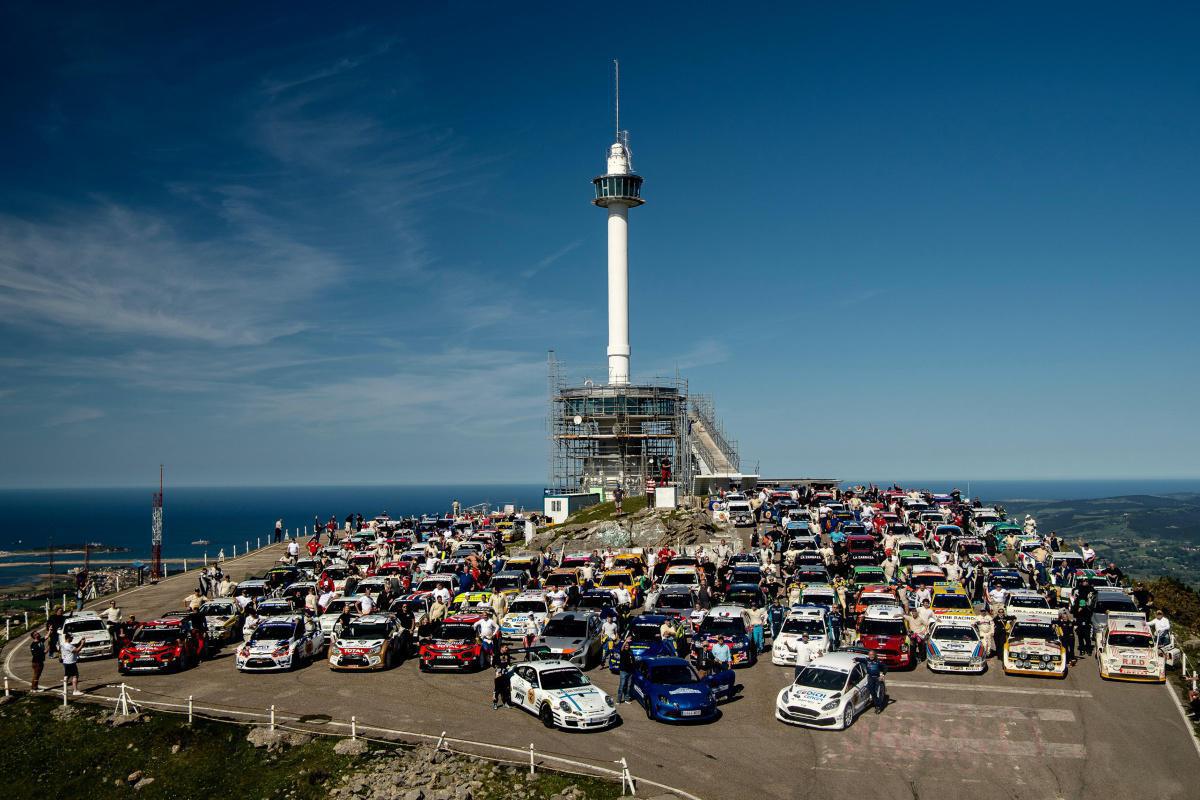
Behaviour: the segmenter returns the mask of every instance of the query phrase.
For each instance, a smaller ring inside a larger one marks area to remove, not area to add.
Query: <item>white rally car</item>
[[[1142,614],[1110,612],[1096,643],[1096,655],[1101,677],[1105,679],[1165,683],[1166,659],[1155,642],[1153,634]]]
[[[1058,619],[1060,611],[1056,608],[1051,607],[1045,596],[1033,590],[1025,589],[1011,589],[1006,592],[1004,608],[1004,616],[1009,617],[1023,616],[1040,618],[1053,623]]]
[[[78,659],[84,659],[109,657],[115,655],[113,637],[104,622],[97,613],[90,611],[79,611],[67,615],[63,624],[63,633],[70,634],[78,649]]]
[[[334,597],[329,602],[321,614],[317,616],[317,623],[326,641],[332,640],[336,636],[335,627],[339,618],[344,610],[348,608],[352,616],[358,616],[360,612],[359,605],[361,599],[358,595]]]
[[[867,708],[872,702],[867,686],[866,657],[857,653],[835,652],[818,657],[796,677],[793,683],[783,688],[778,694],[776,704],[776,719],[787,724],[811,727],[820,727],[843,730],[849,727],[859,713]],[[886,697],[885,683],[881,678],[879,691]]]
[[[797,645],[803,636],[807,634],[810,653],[815,656],[830,651],[830,628],[827,619],[827,611],[824,607],[815,605],[796,605],[791,608],[772,644],[771,656],[773,664],[783,666],[795,666],[798,655]]]
[[[936,619],[931,628],[927,642],[927,666],[931,672],[956,672],[983,673],[987,667],[985,645],[981,640],[977,624],[969,619],[944,616]]]
[[[545,726],[569,730],[594,730],[607,728],[616,722],[618,717],[613,699],[598,687],[594,686],[578,667],[565,660],[521,662],[510,674],[510,699],[513,704],[539,717]]]
[[[549,604],[545,592],[540,590],[519,593],[509,602],[508,611],[501,619],[499,624],[502,637],[508,643],[521,642],[527,637],[537,637],[549,616]]]
[[[325,642],[319,627],[298,615],[291,617],[273,617],[264,619],[255,630],[250,640],[238,649],[236,655],[236,668],[240,671],[263,671],[295,669],[310,662],[324,647]]]

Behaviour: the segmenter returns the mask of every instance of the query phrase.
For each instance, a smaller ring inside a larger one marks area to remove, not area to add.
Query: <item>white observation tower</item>
[[[619,64],[614,61],[616,81],[615,100],[615,141],[608,149],[606,174],[593,178],[595,189],[594,204],[607,209],[608,247],[608,385],[627,385],[630,378],[629,294],[628,261],[628,212],[630,208],[642,205],[644,201],[640,195],[643,178],[633,173],[631,154],[628,144],[628,132],[620,130],[619,115]]]

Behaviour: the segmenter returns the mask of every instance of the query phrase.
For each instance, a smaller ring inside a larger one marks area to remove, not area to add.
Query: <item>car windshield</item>
[[[589,685],[589,680],[577,669],[553,669],[541,673],[540,677],[541,687],[546,690],[557,690],[577,688]]]
[[[435,638],[445,640],[474,640],[476,637],[476,632],[473,626],[463,623],[445,623],[441,625]]]
[[[613,598],[609,594],[601,595],[588,594],[581,598],[577,606],[583,608],[600,609],[614,606]]]
[[[290,623],[263,623],[256,628],[252,638],[253,641],[269,640],[283,640],[292,638],[295,631],[295,626]]]
[[[331,580],[337,581],[345,579],[348,574],[348,570],[341,568],[327,568],[325,571],[325,576]]]
[[[991,582],[993,586],[999,586],[1006,589],[1024,588],[1024,582],[1020,577],[1014,576],[1002,576],[993,578]]]
[[[892,595],[885,593],[870,593],[862,596],[860,601],[863,605],[868,606],[899,605],[897,599]]]
[[[182,631],[178,628],[143,628],[136,632],[133,641],[143,643],[172,643],[182,638]]]
[[[655,604],[657,608],[672,610],[684,610],[692,608],[693,602],[690,594],[676,593],[665,593],[659,595]]]
[[[1116,611],[1119,612],[1132,612],[1136,613],[1138,610],[1133,600],[1127,597],[1102,597],[1097,599],[1095,611],[1105,613]]]
[[[640,624],[635,624],[630,627],[629,633],[633,640],[642,642],[656,640],[660,635],[660,625],[651,623],[644,623]]]
[[[546,613],[548,609],[547,602],[540,600],[515,600],[509,605],[508,609],[510,613]]]
[[[818,583],[827,581],[827,574],[822,571],[798,571],[795,575],[795,580],[800,583]]]
[[[812,618],[793,618],[785,620],[782,629],[782,633],[805,634],[823,636],[825,632],[824,626],[821,620]]]
[[[966,595],[958,594],[941,594],[934,597],[932,603],[932,607],[936,609],[968,610],[973,608],[971,601]]]
[[[492,589],[521,588],[524,584],[524,579],[520,576],[496,576],[491,580],[490,585]]]
[[[699,678],[695,669],[690,664],[685,663],[681,664],[673,664],[654,667],[651,671],[650,678],[653,683],[668,685],[679,685],[699,682]]]
[[[669,573],[664,576],[663,581],[663,585],[692,585],[699,582],[695,574],[691,572],[681,572],[679,573]]]
[[[621,574],[617,574],[613,575],[604,575],[600,582],[600,586],[611,587],[618,587],[626,585],[628,582],[628,577]]]
[[[1049,608],[1048,604],[1045,598],[1040,596],[1015,596],[1010,598],[1009,604],[1013,607],[1022,608],[1028,608],[1045,609]]]
[[[722,634],[728,636],[740,636],[745,634],[745,628],[741,616],[719,617],[708,616],[704,619],[698,631],[702,634]]]
[[[384,623],[365,623],[351,622],[342,632],[342,638],[347,639],[381,639],[386,638],[389,634],[389,626]]]
[[[932,635],[934,639],[949,641],[972,642],[978,641],[978,636],[973,628],[964,626],[941,626],[936,629]]]
[[[794,681],[794,686],[829,691],[839,691],[844,687],[847,679],[847,673],[823,668],[810,666],[803,669]]]
[[[733,591],[726,595],[725,602],[735,605],[750,606],[755,606],[762,605],[763,601],[761,593],[754,591]]]
[[[231,606],[220,604],[205,604],[200,608],[200,613],[205,616],[227,616],[232,615],[235,613]]]
[[[1017,623],[1013,627],[1009,635],[1010,640],[1022,640],[1026,639],[1048,641],[1057,639],[1054,627],[1048,624],[1024,623]]]
[[[544,584],[549,587],[568,587],[576,585],[576,579],[574,574],[561,573],[549,575]]]
[[[941,582],[945,580],[945,576],[937,574],[920,574],[912,576],[910,583],[916,586],[931,586],[935,583]]]
[[[585,621],[577,619],[551,619],[543,629],[543,635],[549,637],[558,637],[580,639],[585,638],[587,631],[587,625]]]
[[[967,554],[986,554],[986,548],[984,544],[977,542],[961,542],[959,546],[960,551]]]
[[[1147,635],[1139,633],[1111,633],[1108,638],[1108,642],[1109,646],[1148,649],[1152,647],[1151,637]]]
[[[864,618],[859,622],[858,631],[860,635],[872,635],[881,636],[902,635],[906,632],[903,620],[897,619],[878,619]]]
[[[64,626],[65,631],[71,633],[77,633],[95,631],[105,631],[106,629],[102,621],[98,619],[88,619],[90,620],[71,621],[67,621]]]
[[[331,600],[326,607],[325,614],[339,615],[348,608],[353,612],[357,610],[357,601],[348,599],[339,599]]]

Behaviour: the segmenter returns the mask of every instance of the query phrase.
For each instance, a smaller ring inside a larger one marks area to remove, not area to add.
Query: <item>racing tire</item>
[[[419,672],[426,673],[430,672],[430,669],[424,660],[419,661]]]
[[[847,730],[853,723],[855,718],[853,702],[848,702],[843,713],[841,730]]]
[[[653,701],[647,699],[645,707],[646,714],[648,719],[654,721],[655,717],[653,709]]]
[[[552,729],[554,728],[553,712],[548,704],[543,704],[540,709],[538,715],[544,727]]]

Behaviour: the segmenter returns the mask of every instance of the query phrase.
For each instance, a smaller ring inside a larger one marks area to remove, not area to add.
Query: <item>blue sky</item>
[[[605,217],[588,202],[611,132],[610,59],[622,59],[622,112],[649,203],[631,214],[632,347],[634,375],[684,373],[695,391],[711,392],[747,463],[769,473],[970,478],[1196,476],[1200,427],[1196,422],[1200,220],[1200,15],[1184,6],[1073,4],[789,4],[760,9],[713,4],[647,4],[651,9],[571,4],[147,4],[142,7],[8,3],[0,15],[0,391],[1,486],[150,484],[161,460],[178,484],[541,481],[546,474],[546,350],[553,348],[577,375],[604,373]]]

